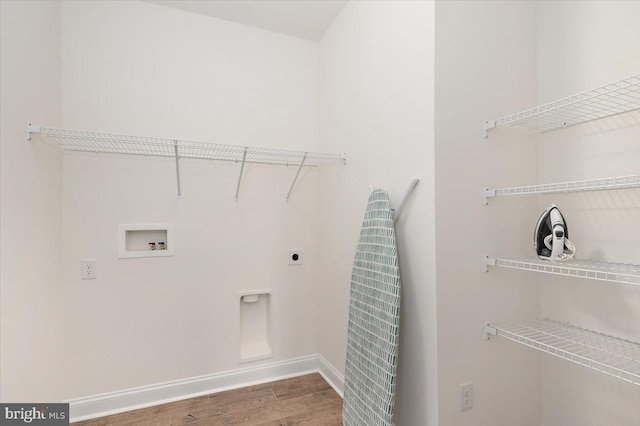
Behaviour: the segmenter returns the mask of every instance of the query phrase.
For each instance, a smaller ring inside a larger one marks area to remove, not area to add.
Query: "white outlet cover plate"
[[[288,255],[288,263],[290,266],[297,265],[302,265],[303,263],[303,250],[297,249],[295,250],[289,250]],[[296,257],[297,254],[297,259]]]
[[[467,383],[460,384],[460,411],[465,411],[473,408],[473,385],[472,381]]]
[[[96,259],[81,259],[81,279],[93,279],[97,278],[96,271]]]

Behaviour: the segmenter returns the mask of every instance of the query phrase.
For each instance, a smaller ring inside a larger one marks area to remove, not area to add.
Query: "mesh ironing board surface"
[[[400,283],[394,226],[388,192],[376,189],[370,195],[355,255],[351,280],[343,412],[343,421],[345,426],[391,426],[394,405],[398,346],[400,298]]]

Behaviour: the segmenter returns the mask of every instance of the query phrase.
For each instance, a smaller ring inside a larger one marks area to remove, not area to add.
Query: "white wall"
[[[435,352],[435,246],[433,104],[434,2],[372,1],[368,2],[349,2],[320,41],[320,122],[321,148],[326,151],[348,151],[348,167],[331,169],[323,178],[321,225],[319,245],[322,251],[322,274],[317,295],[319,310],[317,325],[320,352],[336,367],[344,371],[350,276],[354,253],[371,184],[389,191],[393,204],[399,203],[413,177],[419,176],[421,181],[397,225],[397,235],[402,276],[401,337],[395,423],[401,425],[437,425],[437,414]]]
[[[63,269],[68,338],[68,362],[72,369],[69,398],[230,370],[244,366],[239,363],[239,291],[272,288],[273,358],[269,362],[317,353],[313,292],[318,265],[317,235],[319,223],[318,171],[304,171],[288,204],[283,201],[296,171],[294,167],[247,166],[237,202],[233,201],[240,164],[186,160],[181,161],[182,200],[177,202],[174,160],[66,153],[64,160],[63,218],[64,244]],[[143,2],[66,2],[62,2],[62,97],[63,125],[70,128],[243,145],[317,150],[318,67],[316,43]],[[117,233],[119,223],[174,223],[175,257],[118,260]],[[78,269],[81,258],[96,258],[98,279],[80,281]],[[297,248],[305,250],[303,266],[287,267],[287,250]]]
[[[538,2],[538,103],[544,103],[640,73],[640,3],[603,1],[581,2]],[[563,130],[541,135],[539,139],[539,180],[544,183],[640,174],[640,113],[636,112],[588,123]],[[625,426],[638,425],[640,414],[640,391],[634,385],[549,357],[544,357],[542,365],[542,408],[544,424],[550,426],[577,424],[588,426],[607,424]],[[553,202],[561,208],[569,225],[570,239],[577,247],[577,258],[640,264],[640,189],[540,197],[540,209]],[[593,330],[640,342],[640,290],[632,286],[603,282],[555,277],[540,277],[542,316],[572,323]]]
[[[484,187],[494,188],[524,185],[536,182],[537,166],[537,150],[534,137],[522,132],[496,131],[483,140],[483,123],[534,105],[536,98],[536,27],[534,2],[441,1],[436,3],[435,106],[436,240],[439,425],[540,426],[540,378],[539,358],[536,352],[500,339],[487,340],[482,328],[486,322],[500,323],[535,318],[539,308],[537,279],[533,274],[493,268],[483,273],[483,256],[530,256],[532,229],[539,215],[535,199],[492,199],[487,206],[483,206],[482,191]],[[470,381],[474,383],[474,408],[460,413],[460,384]]]
[[[65,372],[61,361],[64,348],[62,329],[61,294],[61,251],[62,247],[61,218],[61,161],[58,153],[48,146],[26,140],[26,126],[28,122],[44,122],[57,125],[60,119],[60,52],[59,3],[46,1],[20,2],[1,1],[0,5],[1,53],[0,172],[1,237],[0,314],[0,398],[3,402],[54,401],[62,398]]]

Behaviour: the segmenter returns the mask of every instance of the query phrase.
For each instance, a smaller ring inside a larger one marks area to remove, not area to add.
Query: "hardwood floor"
[[[74,426],[117,426],[134,425],[139,426],[190,425],[202,425],[281,426],[306,425],[329,426],[342,426],[342,399],[327,383],[319,373],[288,379],[204,396],[80,422],[73,423]]]

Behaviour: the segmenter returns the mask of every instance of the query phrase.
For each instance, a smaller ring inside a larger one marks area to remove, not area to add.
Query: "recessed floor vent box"
[[[255,291],[240,292],[240,362],[247,362],[261,360],[273,357],[272,344],[271,319],[271,290],[259,290]]]
[[[119,258],[159,257],[174,255],[173,232],[173,224],[165,223],[152,223],[150,224],[123,224],[119,225]]]

